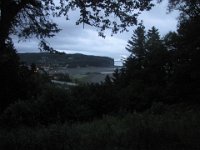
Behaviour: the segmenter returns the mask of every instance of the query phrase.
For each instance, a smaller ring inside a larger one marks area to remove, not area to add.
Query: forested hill
[[[60,66],[65,67],[63,66],[70,67],[84,67],[88,66],[101,67],[110,67],[114,66],[114,59],[107,57],[94,56],[79,54],[72,54],[58,53],[54,54],[48,53],[19,53],[20,59],[23,63],[25,63],[29,65],[33,63],[34,63],[39,66]]]

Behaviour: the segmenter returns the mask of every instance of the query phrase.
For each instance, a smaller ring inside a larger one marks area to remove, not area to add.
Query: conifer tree
[[[143,22],[141,22],[137,28],[137,29],[133,31],[133,34],[131,38],[128,42],[126,49],[127,50],[131,53],[131,56],[133,56],[137,58],[139,58],[144,57],[146,52],[145,45],[145,39],[146,41],[145,32],[145,28],[143,24]]]
[[[148,52],[150,53],[154,51],[159,50],[163,47],[163,44],[162,44],[158,30],[158,28],[157,30],[154,26],[149,30],[148,31],[148,32],[146,36],[147,37],[146,46]]]
[[[165,82],[162,80],[164,80],[166,73],[166,67],[168,60],[168,53],[166,48],[165,47],[163,42],[160,37],[158,29],[157,29],[154,27],[153,27],[148,31],[147,36],[146,47],[147,51],[146,64],[148,69],[149,79],[152,79],[152,84],[157,84],[156,82],[160,82],[158,83],[159,85],[161,81],[162,82]]]

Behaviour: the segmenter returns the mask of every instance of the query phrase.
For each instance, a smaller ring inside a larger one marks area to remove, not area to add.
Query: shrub
[[[58,123],[47,127],[33,128],[23,128],[13,129],[9,131],[0,130],[0,149],[8,149],[16,150],[14,149],[26,150],[24,149],[33,150],[46,150],[44,149],[53,150],[63,150],[67,149],[82,150],[101,150],[103,149],[108,150],[112,149],[119,150],[135,149],[136,150],[147,150],[145,149],[154,150],[196,150],[200,148],[199,140],[200,138],[200,119],[199,121],[200,113],[198,112],[188,112],[190,111],[181,114],[173,113],[167,113],[160,115],[154,115],[145,113],[141,114],[136,113],[132,114],[128,114],[123,117],[112,117],[106,116],[101,120],[97,120],[92,122],[84,123],[77,123],[72,125],[66,124],[68,123],[62,124]]]

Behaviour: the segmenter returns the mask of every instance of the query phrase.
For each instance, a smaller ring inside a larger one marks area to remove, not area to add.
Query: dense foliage
[[[176,150],[178,149],[195,150],[200,148],[199,142],[200,122],[199,118],[200,76],[200,41],[199,43],[200,36],[199,32],[200,24],[200,4],[198,0],[188,1],[170,0],[170,9],[178,9],[180,13],[178,28],[176,32],[171,32],[163,37],[159,36],[159,31],[154,27],[146,31],[142,23],[139,24],[132,37],[128,42],[127,49],[131,54],[124,64],[123,68],[115,71],[111,77],[107,76],[102,84],[84,84],[67,89],[55,86],[49,81],[47,76],[36,73],[34,64],[29,68],[23,65],[19,65],[19,60],[11,43],[6,45],[7,51],[0,60],[2,69],[4,74],[1,79],[4,88],[0,98],[1,99],[0,126],[0,149],[90,149],[136,149],[140,150],[153,149]],[[17,93],[15,88],[20,89]]]
[[[20,63],[19,57],[16,53],[16,50],[14,49],[12,44],[8,44],[7,49],[8,49],[0,61],[1,76],[0,80],[1,84],[0,99],[0,113],[11,104],[19,100],[25,100],[33,98],[35,98],[40,94],[43,87],[49,80],[47,76],[40,74],[36,73],[35,70],[36,72],[34,65],[30,65],[33,67],[28,67]]]
[[[149,10],[153,5],[150,0],[145,0],[141,1],[137,0],[131,1],[117,0],[119,1],[107,0],[89,0],[85,1],[81,0],[61,0],[58,2],[54,0],[1,0],[0,3],[0,52],[2,53],[6,45],[7,41],[11,34],[13,34],[25,39],[34,36],[41,40],[41,47],[49,51],[53,51],[53,49],[48,47],[44,40],[46,36],[47,37],[53,37],[55,33],[59,32],[59,29],[56,23],[52,22],[50,18],[52,16],[58,16],[64,15],[68,21],[69,10],[70,11],[76,10],[80,12],[80,17],[75,24],[81,24],[81,23],[96,27],[100,29],[99,34],[104,37],[103,30],[110,28],[112,31],[112,33],[117,33],[115,32],[127,30],[127,27],[137,24],[137,17],[140,12],[144,10]],[[116,20],[110,20],[113,15],[118,19]]]
[[[146,113],[144,114],[127,114],[126,116],[116,117],[105,117],[101,120],[97,120],[92,122],[75,124],[71,125],[67,123],[63,124],[53,124],[49,127],[27,128],[21,128],[13,129],[9,131],[5,130],[0,130],[0,149],[13,150],[18,150],[16,149],[25,150],[47,150],[66,150],[70,149],[79,150],[101,150],[103,149],[108,150],[112,149],[121,150],[147,150],[145,149],[154,150],[183,150],[196,150],[200,148],[199,142],[200,138],[200,125],[199,127],[200,119],[199,121],[200,114],[196,112],[182,112],[181,114],[175,113],[174,114],[169,112],[163,115],[150,115]]]
[[[85,67],[89,66],[102,67],[113,67],[114,65],[114,59],[107,57],[96,56],[79,54],[73,54],[59,53],[55,54],[45,53],[20,53],[19,56],[21,61],[27,63],[25,64],[30,65],[33,63],[37,65],[37,66],[41,66],[60,67],[68,67],[72,68],[77,67]]]

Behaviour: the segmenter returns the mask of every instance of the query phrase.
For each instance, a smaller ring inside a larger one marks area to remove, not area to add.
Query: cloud
[[[75,23],[78,18],[79,13],[75,11],[76,12],[70,12],[69,16],[71,19],[67,22],[64,17],[58,18],[54,18],[54,20],[59,26],[63,30],[53,38],[47,40],[51,46],[60,51],[64,51],[68,53],[80,53],[92,55],[96,55],[112,57],[116,60],[121,60],[122,56],[125,57],[129,55],[129,54],[125,49],[127,42],[131,37],[133,32],[132,32],[135,27],[131,27],[129,32],[126,32],[112,36],[110,36],[110,32],[106,31],[106,38],[99,37],[97,30],[93,27],[87,26],[87,24],[83,30],[83,26],[76,26]],[[153,26],[159,29],[162,36],[171,30],[175,30],[177,21],[176,20],[178,13],[176,12],[170,14],[166,14],[167,10],[167,0],[160,4],[155,7],[150,11],[144,12],[140,15],[139,19],[144,21],[144,26],[145,24],[147,30]],[[17,43],[17,39],[14,38],[15,45],[19,52],[39,52],[38,47],[38,40],[34,39],[30,39],[29,41]]]
[[[89,29],[85,29],[82,31],[82,35],[78,35],[78,36],[75,34],[70,37],[67,37],[69,36],[63,38],[63,44],[59,45],[53,44],[55,45],[54,48],[59,50],[60,51],[70,52],[73,53],[78,53],[76,52],[94,55],[107,56],[114,58],[118,58],[125,53],[123,51],[127,41],[116,37],[107,36],[105,39],[101,37],[99,37],[96,31]],[[51,43],[55,43],[60,42],[55,40],[59,40],[58,39],[54,39],[54,41],[49,42]],[[126,51],[125,54],[128,54]]]
[[[176,30],[177,22],[178,12],[176,11],[174,11],[170,13],[167,12],[167,8],[168,2],[169,1],[165,0],[163,2],[157,5],[150,11],[143,12],[139,17],[139,19],[144,21],[144,26],[145,24],[146,29],[150,29],[153,25],[154,26],[160,30],[161,35],[165,35],[166,33],[170,31],[174,31]]]

